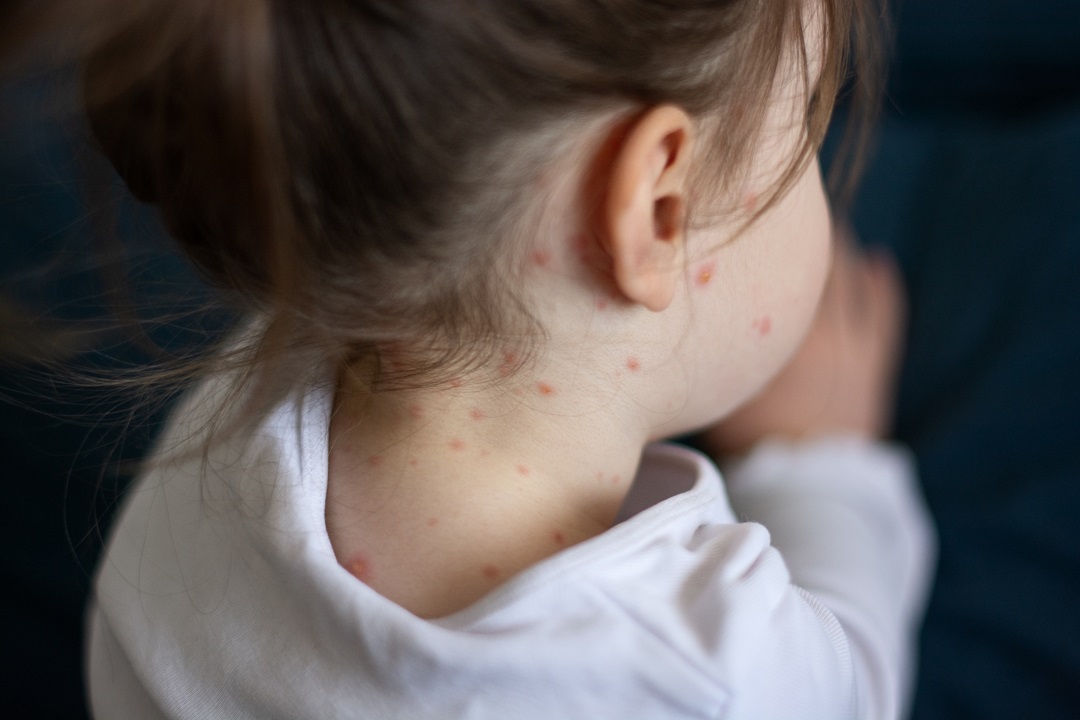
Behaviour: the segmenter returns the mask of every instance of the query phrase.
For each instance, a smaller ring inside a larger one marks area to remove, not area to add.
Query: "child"
[[[672,2],[555,0],[435,1],[127,3],[84,0],[65,9],[84,28],[86,97],[95,135],[138,197],[158,204],[171,231],[201,269],[251,314],[216,371],[185,399],[112,531],[89,618],[90,695],[97,718],[295,718],[893,718],[902,712],[913,628],[925,589],[929,536],[906,455],[869,439],[880,430],[896,315],[896,285],[887,265],[841,253],[817,324],[802,354],[766,394],[719,426],[783,366],[808,331],[828,273],[831,229],[814,153],[843,73],[857,0]],[[708,427],[701,444],[712,453],[755,448],[723,478],[702,454],[654,441]],[[861,326],[837,325],[853,305]]]

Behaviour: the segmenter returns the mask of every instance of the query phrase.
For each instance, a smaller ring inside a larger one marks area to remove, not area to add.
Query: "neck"
[[[346,482],[361,485],[369,501],[406,494],[443,499],[481,495],[492,504],[523,504],[563,516],[581,528],[605,529],[611,524],[623,500],[649,432],[645,424],[626,421],[634,416],[623,406],[632,400],[615,388],[591,380],[577,368],[548,365],[538,372],[530,368],[497,383],[453,381],[441,387],[373,393],[356,390],[348,380],[342,381],[331,431],[335,469]]]
[[[331,541],[340,562],[376,591],[422,617],[436,617],[467,606],[508,577],[567,546],[598,535],[612,526],[634,477],[644,445],[651,440],[690,429],[685,412],[694,381],[677,350],[687,332],[687,317],[650,312],[589,281],[585,269],[573,270],[569,251],[538,263],[526,276],[525,292],[536,292],[540,324],[547,330],[540,353],[523,365],[508,353],[506,363],[438,386],[409,390],[375,391],[364,368],[353,368],[341,378],[330,434],[331,447],[326,517]]]
[[[523,372],[498,384],[461,382],[430,389],[371,393],[354,390],[347,381],[341,383],[330,431],[331,450],[326,511],[327,528],[339,562],[375,590],[420,617],[438,617],[466,607],[513,574],[564,548],[600,534],[612,525],[627,492],[649,434],[644,424],[627,424],[632,398],[586,380],[576,371],[557,373],[550,367],[538,374]]]

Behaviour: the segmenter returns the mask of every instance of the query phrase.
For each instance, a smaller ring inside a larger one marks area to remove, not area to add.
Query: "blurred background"
[[[895,34],[885,112],[850,220],[865,243],[890,247],[900,259],[911,299],[909,337],[901,376],[895,435],[915,449],[925,493],[941,533],[940,565],[924,628],[913,717],[919,720],[1080,719],[1080,4],[1073,0],[899,0],[892,8]],[[167,397],[151,411],[106,389],[68,388],[47,368],[12,364],[6,351],[32,343],[42,324],[29,310],[7,317],[0,313],[0,541],[0,568],[7,590],[0,599],[2,634],[0,716],[16,718],[85,718],[81,662],[82,619],[92,572],[112,510],[127,482],[126,464],[145,453],[168,405]],[[48,77],[31,77],[0,84],[0,289],[23,308],[51,308],[96,330],[93,335],[64,339],[79,350],[70,364],[83,369],[135,366],[153,359],[156,346],[170,353],[197,349],[225,325],[221,314],[200,312],[208,296],[188,267],[172,254],[150,211],[134,204],[86,151],[87,135],[77,118],[54,109],[74,101]],[[145,341],[100,326],[119,306],[172,321],[149,326]],[[119,263],[95,267],[89,258],[102,244]],[[111,240],[100,228],[119,227]]]

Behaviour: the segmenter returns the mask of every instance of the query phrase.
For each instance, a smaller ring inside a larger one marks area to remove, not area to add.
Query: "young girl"
[[[178,411],[112,532],[88,620],[91,705],[98,718],[691,718],[832,720],[900,715],[928,564],[929,535],[906,454],[870,439],[880,430],[898,312],[889,264],[840,253],[816,327],[801,354],[769,390],[719,426],[784,366],[810,327],[828,274],[831,228],[814,153],[846,66],[847,43],[864,11],[857,0],[686,1],[216,0],[189,3],[80,1],[35,20],[79,27],[89,116],[102,146],[138,197],[157,203],[170,230],[206,275],[249,313],[249,321]],[[749,451],[723,478],[703,454],[655,441],[706,428],[700,444],[712,454]]]

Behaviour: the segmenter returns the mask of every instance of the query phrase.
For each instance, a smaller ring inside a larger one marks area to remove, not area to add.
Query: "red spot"
[[[496,566],[492,565],[486,565],[482,570],[484,577],[490,580],[497,580],[501,575],[500,570]]]
[[[516,353],[510,352],[506,352],[503,358],[503,362],[500,366],[498,371],[501,376],[506,377],[513,373],[519,362],[519,357]]]
[[[399,372],[403,370],[405,366],[402,356],[402,347],[400,343],[393,342],[387,343],[382,347],[382,353],[381,357],[392,372]]]
[[[486,415],[482,409],[475,408],[470,411],[470,416],[473,420],[477,421],[481,421],[486,419]]]
[[[419,463],[417,458],[410,458],[409,463],[410,467],[417,467]]]
[[[462,451],[466,449],[466,444],[463,440],[459,439],[453,439],[450,443],[451,449],[455,451]]]
[[[595,302],[595,306],[598,311],[603,311],[607,309],[609,305],[608,299],[603,298],[598,298]]]
[[[555,391],[553,387],[546,383],[542,382],[537,384],[537,390],[542,396],[550,397],[554,395]]]
[[[528,476],[530,473],[530,469],[524,465],[520,464],[516,466],[517,472],[523,476]]]
[[[611,482],[614,486],[615,485],[619,484],[621,480],[621,476],[618,474],[612,475]]]
[[[463,381],[459,378],[455,377],[450,380],[449,383],[452,388],[458,388],[462,387]]]
[[[532,252],[531,259],[534,265],[538,267],[547,267],[551,260],[551,254],[546,250],[541,250],[543,249]]]
[[[742,205],[745,211],[749,213],[753,213],[756,210],[759,198],[757,193],[748,190],[743,196],[742,201]]]
[[[372,467],[378,467],[382,465],[385,459],[380,455],[373,455],[368,457],[368,464]]]
[[[566,541],[564,534],[560,531],[555,531],[552,536],[554,542],[559,545],[564,545]]]
[[[356,558],[346,566],[348,572],[361,581],[367,583],[371,580],[372,570],[370,563],[364,558]]]
[[[694,280],[699,287],[704,287],[710,284],[714,276],[715,268],[715,263],[710,262],[699,268]]]
[[[418,420],[424,418],[424,411],[422,407],[418,405],[412,405],[408,407],[408,412],[411,417]]]
[[[630,357],[627,361],[626,365],[628,369],[632,372],[636,372],[640,370],[641,365],[639,360],[635,357]]]
[[[439,523],[439,518],[435,517],[429,517],[426,522],[427,526],[432,528],[436,527]]]
[[[766,336],[771,332],[772,326],[772,321],[770,316],[764,316],[754,322],[754,327],[762,338]]]

